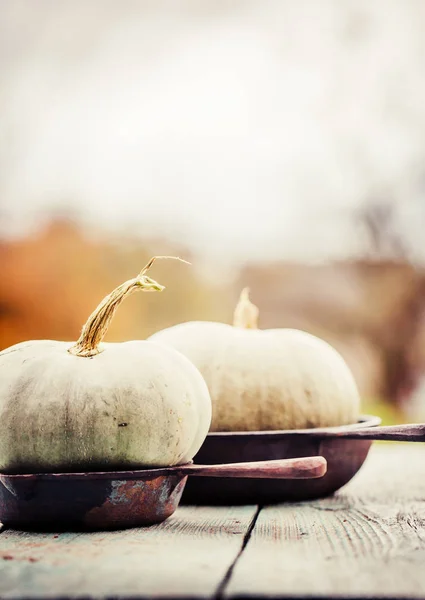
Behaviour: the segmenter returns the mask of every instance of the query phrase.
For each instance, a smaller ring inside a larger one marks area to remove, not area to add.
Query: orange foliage
[[[136,241],[126,240],[118,244],[100,239],[87,238],[76,225],[68,221],[55,221],[44,231],[30,238],[0,244],[0,349],[28,339],[44,339],[75,340],[88,316],[104,296],[120,283],[135,276],[154,253],[175,253],[161,241],[153,244],[153,250]],[[155,264],[152,276],[167,287],[163,294],[137,294],[127,300],[125,304],[118,312],[108,332],[107,340],[119,340],[144,338],[158,329],[192,318],[220,319],[224,316],[215,303],[216,290],[209,284],[200,279],[193,267],[171,261],[163,261]],[[181,252],[182,257],[190,258],[188,252]]]

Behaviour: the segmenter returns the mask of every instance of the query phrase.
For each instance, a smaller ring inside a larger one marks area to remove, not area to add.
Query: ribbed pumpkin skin
[[[203,322],[192,322],[181,324],[161,331],[151,336],[150,340],[171,346],[187,356],[200,371],[204,377],[209,389],[213,406],[211,431],[243,431],[292,429],[342,425],[356,422],[360,411],[360,398],[354,379],[346,363],[337,351],[321,339],[302,331],[290,329],[261,330],[257,329],[246,329],[221,323]]]
[[[146,341],[135,341],[113,344],[104,344],[104,351],[90,358],[75,356],[68,352],[71,343],[51,341],[32,341],[19,344],[0,352],[0,472],[52,472],[106,470],[168,466],[185,463],[191,460],[202,444],[208,431],[211,418],[211,403],[207,387],[201,375],[191,362],[174,350]]]

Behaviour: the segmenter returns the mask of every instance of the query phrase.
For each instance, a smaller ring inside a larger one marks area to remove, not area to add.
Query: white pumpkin
[[[200,373],[186,357],[174,350],[149,341],[133,341],[100,345],[115,311],[124,298],[134,291],[163,291],[163,287],[146,275],[154,257],[135,279],[125,282],[104,299],[89,318],[77,343],[70,348],[70,343],[40,340],[20,343],[0,352],[0,472],[34,472],[108,470],[167,466],[186,463],[192,459],[202,444],[210,426],[211,403],[207,387]]]
[[[211,431],[240,431],[294,429],[341,425],[357,422],[360,408],[360,398],[352,373],[339,353],[326,342],[304,331],[289,329],[258,330],[257,326],[258,310],[248,299],[248,289],[244,289],[235,312],[233,325],[211,322],[192,322],[180,324],[158,332],[148,339],[173,347],[184,354],[198,367],[208,385],[213,406]]]

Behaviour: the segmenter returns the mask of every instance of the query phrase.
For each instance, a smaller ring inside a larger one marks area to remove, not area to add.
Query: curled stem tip
[[[75,345],[68,350],[71,354],[82,357],[89,357],[98,354],[100,351],[99,346],[107,332],[108,328],[117,309],[124,299],[135,291],[154,292],[159,292],[164,291],[165,287],[146,275],[154,263],[158,259],[172,259],[189,264],[191,264],[181,258],[170,256],[154,256],[150,260],[135,278],[127,281],[116,288],[103,299],[87,320],[82,329],[81,335]]]
[[[156,260],[163,259],[167,259],[176,260],[183,263],[190,265],[191,263],[179,257],[169,256],[153,256],[148,262],[139,274],[139,277],[144,275],[147,271],[148,272]]]
[[[233,324],[235,327],[239,327],[247,329],[258,329],[259,308],[251,302],[249,296],[250,289],[246,287],[242,289],[239,300],[236,306],[234,313]]]

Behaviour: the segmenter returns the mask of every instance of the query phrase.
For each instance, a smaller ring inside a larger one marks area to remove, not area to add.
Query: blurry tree
[[[402,287],[389,289],[381,288],[375,289],[376,294],[393,294],[392,308],[384,322],[376,321],[368,329],[368,334],[377,341],[382,353],[385,372],[383,395],[398,406],[408,402],[417,386],[425,365],[421,364],[419,348],[423,334],[423,323],[425,312],[425,272],[423,268],[415,265],[410,253],[408,241],[398,226],[395,205],[392,201],[370,200],[358,215],[360,222],[368,236],[372,263],[378,261],[380,266],[395,273],[396,269],[405,273],[400,283]]]
[[[407,246],[400,233],[397,227],[397,221],[394,203],[372,199],[358,211],[358,215],[359,221],[365,230],[368,239],[370,251],[373,258],[402,260],[405,261],[408,253]]]

